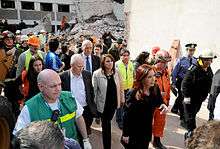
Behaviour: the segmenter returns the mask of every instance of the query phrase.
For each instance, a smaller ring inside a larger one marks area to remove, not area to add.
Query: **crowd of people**
[[[20,148],[76,148],[92,149],[89,137],[92,133],[91,128],[94,118],[96,123],[101,123],[103,148],[106,149],[111,149],[111,122],[115,114],[118,127],[122,130],[121,142],[126,149],[144,149],[148,148],[153,135],[152,145],[158,149],[166,149],[166,147],[161,141],[162,136],[163,138],[170,97],[170,92],[177,90],[177,98],[171,112],[180,115],[180,125],[186,129],[185,140],[193,136],[193,131],[196,127],[196,115],[199,111],[202,103],[207,97],[211,89],[211,94],[209,98],[210,121],[215,118],[214,113],[216,98],[219,93],[219,80],[219,72],[214,77],[210,66],[215,56],[213,52],[209,50],[205,50],[198,58],[193,57],[197,45],[194,43],[185,44],[187,54],[178,60],[171,74],[168,72],[168,64],[172,58],[168,51],[155,46],[151,49],[146,49],[139,54],[136,59],[132,60],[127,45],[126,40],[122,37],[116,38],[109,32],[103,33],[102,37],[87,36],[82,34],[76,39],[68,34],[55,35],[42,30],[37,34],[30,33],[22,36],[21,32],[12,33],[11,31],[6,30],[1,33],[0,43],[0,81],[5,83],[5,95],[12,104],[16,122],[14,129],[10,129],[12,146],[20,146]],[[63,22],[63,28],[67,27]]]

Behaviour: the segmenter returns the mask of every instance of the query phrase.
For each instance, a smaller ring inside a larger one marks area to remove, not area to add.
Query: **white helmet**
[[[209,50],[203,50],[201,54],[200,53],[199,58],[216,58],[218,57],[214,54],[212,50],[208,49]]]
[[[21,34],[21,31],[20,30],[16,30],[15,34]]]
[[[28,41],[29,37],[26,35],[21,35],[21,42],[26,41]]]

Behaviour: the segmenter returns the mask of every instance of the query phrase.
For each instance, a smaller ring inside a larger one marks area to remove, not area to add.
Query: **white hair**
[[[75,64],[77,61],[82,60],[83,62],[83,58],[81,54],[75,54],[71,56],[71,58],[70,65]]]
[[[90,44],[93,45],[91,41],[89,40],[84,40],[82,43],[82,44],[81,48],[82,46],[82,50],[84,50],[85,47]]]

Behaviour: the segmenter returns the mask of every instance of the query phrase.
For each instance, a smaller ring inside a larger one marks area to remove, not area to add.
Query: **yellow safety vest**
[[[134,69],[133,65],[131,61],[128,62],[127,68],[126,70],[126,65],[121,61],[123,60],[120,60],[116,62],[116,64],[118,68],[118,70],[122,78],[123,85],[123,89],[125,90],[129,89],[133,87],[134,75]]]

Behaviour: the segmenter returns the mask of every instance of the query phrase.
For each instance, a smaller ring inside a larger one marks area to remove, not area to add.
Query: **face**
[[[207,58],[202,60],[203,62],[203,66],[204,68],[208,68],[211,64],[213,59],[211,58]]]
[[[194,55],[195,49],[193,48],[189,48],[187,51],[189,56],[192,57]]]
[[[85,55],[87,56],[91,55],[93,46],[91,45],[93,44],[89,43],[86,45],[85,46],[83,50]]]
[[[14,42],[12,38],[5,38],[4,41],[5,44],[9,47],[13,46]]]
[[[159,62],[155,65],[156,67],[156,68],[160,70],[164,70],[167,66],[167,63],[163,62]]]
[[[128,63],[130,57],[129,53],[126,52],[122,54],[124,55],[121,56],[122,61],[126,64]]]
[[[105,69],[110,70],[114,69],[113,68],[113,61],[110,59],[112,58],[106,57],[104,63],[104,65]]]
[[[38,47],[36,46],[29,45],[29,48],[32,53],[36,53],[38,49]]]
[[[23,47],[27,47],[28,45],[27,41],[28,42],[29,41],[25,40],[23,42],[22,40],[22,45]]]
[[[40,60],[38,60],[33,63],[33,67],[35,70],[35,71],[39,73],[41,70],[42,72],[43,64],[42,66],[42,61]]]
[[[59,98],[61,91],[61,80],[59,76],[60,75],[56,75],[55,74],[48,76],[43,82],[39,84],[39,88],[42,93],[44,96],[46,101],[50,103],[52,103],[57,102],[55,101]]]
[[[84,62],[81,58],[80,60],[78,60],[74,63],[71,65],[71,69],[72,73],[79,76],[84,68]]]
[[[148,73],[148,75],[144,78],[142,83],[143,83],[144,86],[151,87],[155,85],[155,72],[152,70],[151,69]]]
[[[99,47],[94,47],[94,52],[96,55],[100,55],[101,51],[101,48]]]

